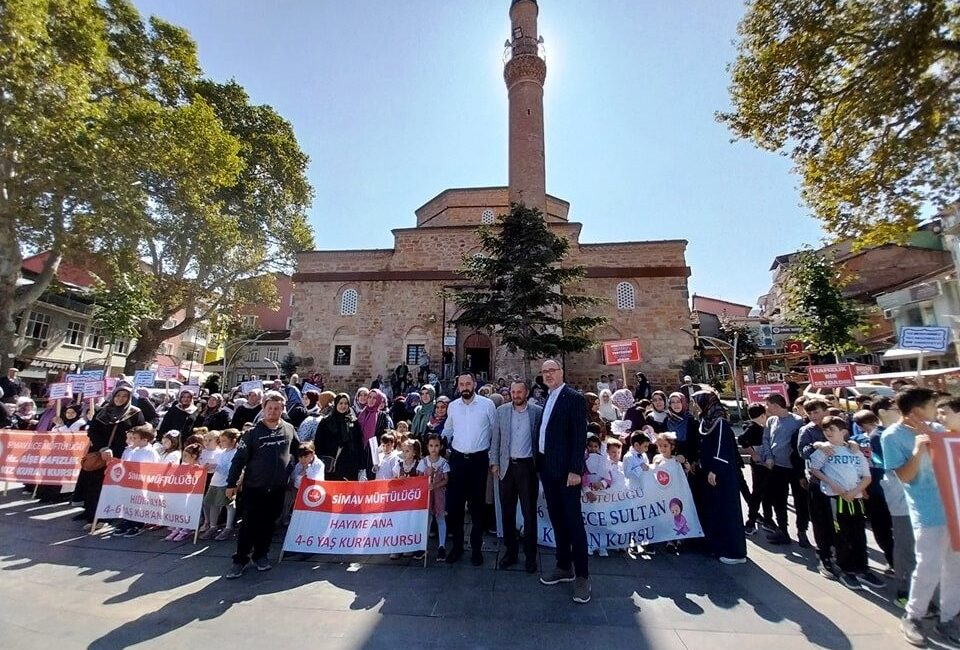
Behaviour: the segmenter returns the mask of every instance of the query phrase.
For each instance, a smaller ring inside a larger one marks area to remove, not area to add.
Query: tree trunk
[[[132,375],[138,370],[145,369],[153,363],[158,349],[160,345],[166,338],[146,333],[141,331],[137,338],[136,346],[131,350],[127,356],[124,368],[124,375]]]

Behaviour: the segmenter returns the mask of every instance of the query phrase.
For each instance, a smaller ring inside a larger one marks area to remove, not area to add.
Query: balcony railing
[[[45,293],[39,298],[39,302],[45,303],[82,314],[87,315],[91,314],[93,310],[93,304],[83,302],[65,295],[56,293]]]

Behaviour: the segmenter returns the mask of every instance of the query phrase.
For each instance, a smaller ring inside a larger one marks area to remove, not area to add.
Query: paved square
[[[265,574],[251,569],[239,581],[222,579],[235,545],[231,542],[169,543],[152,531],[132,539],[85,535],[71,518],[78,510],[65,504],[42,504],[13,489],[0,502],[0,646],[13,649],[162,647],[251,648],[269,647],[368,648],[585,648],[721,648],[780,650],[816,647],[837,649],[903,647],[892,589],[852,592],[817,575],[813,550],[762,546],[766,541],[750,540],[747,565],[728,567],[694,553],[675,556],[591,558],[593,602],[578,606],[570,600],[570,585],[546,587],[521,570],[496,570],[497,543],[487,537],[484,566],[477,570],[464,561],[457,566],[373,557],[363,559],[322,556],[289,558]],[[549,567],[553,557],[544,553],[542,563]],[[872,544],[871,561],[882,557]]]

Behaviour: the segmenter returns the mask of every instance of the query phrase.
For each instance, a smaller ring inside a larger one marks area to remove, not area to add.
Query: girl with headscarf
[[[434,412],[436,395],[434,387],[429,384],[424,384],[421,389],[420,394],[420,403],[412,419],[410,427],[412,435],[418,439],[425,445],[427,426]]]
[[[168,431],[175,430],[185,433],[180,438],[182,446],[183,439],[187,438],[196,426],[197,408],[193,402],[194,398],[193,391],[183,387],[179,392],[176,404],[166,411],[157,430],[157,438],[160,439]]]
[[[662,391],[653,391],[651,398],[651,409],[646,415],[646,423],[653,428],[656,433],[661,433],[667,431],[667,395]]]
[[[735,435],[729,422],[726,409],[714,391],[698,391],[692,396],[700,414],[700,466],[704,481],[701,486],[703,507],[699,509],[707,544],[713,555],[726,564],[740,564],[746,561],[746,546],[739,488],[740,471],[737,463],[739,452]]]
[[[132,404],[132,395],[133,387],[126,379],[117,383],[109,399],[95,414],[86,433],[90,442],[89,451],[109,451],[114,458],[120,459],[126,446],[126,433],[131,428],[145,423],[142,412]],[[90,472],[81,470],[76,489],[84,498],[84,512],[76,518],[87,520],[89,528],[93,521],[102,486],[105,468]]]
[[[689,474],[695,471],[696,465],[699,459],[699,436],[696,432],[697,423],[695,418],[689,413],[688,406],[685,396],[679,392],[673,392],[668,396],[667,421],[667,430],[675,434],[677,442],[675,456],[683,458],[682,464]]]
[[[352,412],[350,398],[345,392],[335,395],[330,413],[319,421],[314,439],[314,444],[317,456],[321,458],[328,469],[326,475],[328,480],[343,480],[352,481],[357,480],[359,472],[366,466],[365,459],[370,460],[370,454],[366,450],[359,425]]]
[[[11,428],[21,430],[31,430],[35,428],[38,423],[37,414],[37,408],[33,399],[27,396],[22,396],[17,399],[16,405],[16,409],[11,417],[12,423]]]
[[[612,422],[621,419],[622,413],[612,401],[612,393],[608,388],[600,391],[599,398],[600,403],[599,412],[600,416],[607,422]]]
[[[78,404],[69,404],[63,408],[60,418],[55,416],[52,424],[54,425],[50,430],[54,432],[77,432],[85,430],[87,426],[87,422],[83,415],[82,406]]]

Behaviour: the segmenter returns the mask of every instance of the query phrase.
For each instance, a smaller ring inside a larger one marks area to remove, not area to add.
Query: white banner
[[[589,548],[625,549],[634,540],[638,545],[682,539],[702,537],[703,533],[686,476],[681,466],[674,460],[644,473],[639,486],[615,490],[596,491],[597,501],[589,502],[584,494],[581,504],[582,516],[587,535]],[[538,501],[538,544],[555,548],[554,530],[548,514],[542,491]]]
[[[301,484],[283,546],[283,551],[322,554],[367,555],[410,552],[427,549],[429,483],[427,477],[356,482],[315,481],[304,478]]]
[[[121,518],[142,523],[194,530],[198,529],[205,483],[206,469],[200,465],[175,465],[164,463],[141,463],[111,459],[107,466],[96,514],[97,519]]]

